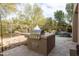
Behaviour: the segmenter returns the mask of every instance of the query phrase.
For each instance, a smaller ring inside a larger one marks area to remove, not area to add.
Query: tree
[[[1,19],[5,17],[9,14],[15,11],[16,11],[16,7],[15,4],[9,4],[5,3],[4,5],[4,3],[0,3],[0,23],[1,32],[0,33],[3,38],[3,32],[6,32],[2,30],[4,29],[3,23],[3,19],[2,21]]]
[[[56,20],[52,20],[52,28],[53,30],[57,30],[57,21]]]
[[[5,26],[4,28],[5,24],[2,24],[2,22],[5,23],[5,21],[3,22],[2,18],[6,17],[7,15],[8,14],[9,14],[13,11],[15,10],[14,4],[3,4],[5,3],[1,4],[0,2],[0,31],[1,41],[0,45],[1,43],[2,48],[1,49],[3,53],[3,35],[7,33],[6,32]],[[2,53],[2,55],[3,55],[3,54]],[[3,26],[3,25],[4,25],[4,26]]]
[[[47,20],[46,21],[43,27],[44,30],[48,32],[51,32],[53,29],[53,25],[52,18],[50,17],[45,19]]]
[[[69,23],[70,25],[72,21],[71,17],[72,19],[73,11],[73,3],[67,3],[66,6],[66,8],[65,8],[67,12],[67,20]]]
[[[33,7],[33,13],[32,20],[33,18],[33,23],[36,27],[37,24],[38,26],[39,20],[44,20],[44,17],[42,13],[43,13],[42,10],[38,4],[34,4]]]
[[[14,11],[16,11],[16,8],[15,4],[11,4],[10,2],[10,4],[6,3],[0,3],[0,15],[4,17],[5,15],[6,17],[8,13],[9,14],[13,12]]]
[[[64,12],[61,10],[57,11],[54,13],[54,16],[56,20],[58,23],[57,27],[59,28],[56,30],[62,29],[62,25],[65,21],[64,20]]]
[[[58,12],[57,10],[54,14],[55,19],[59,22],[64,21],[64,12],[60,10]]]
[[[26,4],[27,9],[26,7],[24,13],[25,11],[25,15],[26,19],[27,19],[31,20],[31,26],[29,27],[33,28],[37,25],[41,26],[42,25],[45,23],[40,24],[41,22],[40,21],[46,22],[42,20],[45,20],[43,14],[41,13],[43,13],[41,8],[40,8],[39,4],[37,4],[35,3],[32,7],[30,4]]]
[[[38,20],[38,23],[37,23],[40,28],[42,28],[46,23],[46,19],[42,19]]]
[[[34,4],[34,5],[31,5],[27,3],[27,4],[24,5],[24,11],[17,11],[17,19],[14,19],[13,22],[14,22],[14,24],[16,24],[16,25],[14,26],[14,29],[15,27],[19,27],[20,28],[20,27],[23,28],[24,26],[28,26],[30,30],[30,28],[33,29],[36,25],[38,25],[41,27],[45,24],[45,21],[46,21],[42,13],[43,13],[42,10],[39,4]],[[18,25],[16,23],[18,22]],[[18,29],[15,29],[15,30],[18,30]],[[19,27],[19,26],[21,26]],[[21,30],[22,30],[22,29]]]
[[[66,6],[66,8],[65,8],[67,12],[67,16],[66,16],[68,24],[67,27],[67,31],[72,32],[72,25],[71,25],[73,12],[73,3],[67,3]]]

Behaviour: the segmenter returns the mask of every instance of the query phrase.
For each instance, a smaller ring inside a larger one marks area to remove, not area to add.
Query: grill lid
[[[42,31],[38,25],[33,29],[33,33],[34,32],[42,33],[40,32]]]

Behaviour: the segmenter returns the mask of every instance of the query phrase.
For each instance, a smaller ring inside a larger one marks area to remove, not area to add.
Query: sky
[[[61,10],[65,13],[67,13],[65,9],[66,5],[66,3],[42,3],[40,4],[42,9],[43,9],[44,13],[43,13],[46,17],[50,17],[54,18],[54,12],[58,10]]]
[[[65,6],[66,8],[66,3],[38,3],[42,9],[43,11],[43,15],[46,17],[52,17],[54,20],[54,12],[58,10],[62,10],[65,14],[66,13]],[[17,10],[22,11],[23,11],[24,7],[24,4],[21,4],[17,6]],[[17,16],[13,13],[14,14],[8,15],[10,16],[6,18],[10,19],[13,17],[15,17]],[[35,3],[30,3],[32,5]]]

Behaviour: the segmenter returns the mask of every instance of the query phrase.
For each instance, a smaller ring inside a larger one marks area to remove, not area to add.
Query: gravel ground
[[[17,36],[10,38],[4,38],[3,41],[3,46],[4,50],[6,50],[10,48],[16,47],[16,46],[24,44],[25,41],[26,43],[27,39],[28,38],[26,38],[22,35],[18,36]],[[1,44],[1,40],[0,38],[0,42]],[[0,47],[1,48],[1,45]],[[0,49],[0,50],[1,50],[2,49]]]

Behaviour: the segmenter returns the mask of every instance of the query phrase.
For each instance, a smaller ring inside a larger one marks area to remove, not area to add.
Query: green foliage
[[[63,27],[65,26],[63,26],[65,22],[64,17],[64,12],[60,10],[58,12],[57,10],[54,14],[54,16],[57,22],[58,22],[57,25],[57,30],[63,30]]]
[[[7,3],[3,4],[5,3],[0,3],[0,37],[2,33],[3,37],[7,35],[7,32],[9,36],[10,34],[8,32],[8,26],[7,28],[8,21],[6,20],[2,20],[2,17],[5,17],[9,14],[16,11],[16,7],[15,4],[9,4]],[[2,24],[2,25],[1,26],[1,24]]]
[[[73,3],[67,3],[66,6],[66,8],[65,8],[67,12],[66,18],[67,18],[68,25],[67,26],[67,31],[72,32],[72,25],[71,25],[73,12]]]
[[[33,7],[33,14],[32,18],[33,16],[32,20],[33,18],[33,24],[36,25],[34,26],[39,25],[39,21],[44,20],[44,17],[42,13],[42,10],[38,4],[34,4]]]
[[[13,20],[8,19],[10,20],[6,20],[6,18],[3,20],[1,20],[2,24],[2,32],[3,36],[8,36],[12,34],[15,34],[16,31],[26,33],[24,32],[28,32],[28,30],[32,30],[37,24],[39,26],[47,32],[51,32],[52,30],[56,30],[60,28],[64,28],[65,27],[64,18],[64,14],[61,10],[57,11],[56,11],[54,15],[55,15],[56,20],[53,20],[53,19],[49,17],[50,18],[46,18],[43,16],[43,12],[39,4],[34,4],[32,7],[30,4],[26,4],[24,12],[24,14],[20,11],[16,11],[17,13],[17,17],[12,19]],[[5,13],[11,13],[9,12],[14,13],[16,12],[14,11],[15,9],[15,7],[13,3],[11,6],[9,4],[5,5],[8,7],[5,9],[4,5],[1,4],[3,7],[4,8],[0,7],[1,8],[6,11],[8,11]],[[12,8],[10,7],[13,6]],[[9,11],[10,10],[12,11]]]
[[[71,17],[72,19],[73,11],[73,3],[67,3],[66,6],[66,8],[65,8],[67,12],[67,17],[66,15],[67,20],[69,23],[70,25],[72,21]]]
[[[52,30],[56,30],[57,26],[57,22],[54,20],[52,20],[51,16],[50,18],[46,18],[46,21],[43,27],[42,28],[47,32],[51,32]]]
[[[7,4],[9,3],[0,3],[0,15],[3,16],[8,16],[6,15],[16,11],[16,4],[11,3]]]
[[[67,3],[66,6],[66,8],[65,8],[67,12],[69,17],[72,17],[73,13],[73,3]]]
[[[2,27],[0,25],[0,36],[1,34],[1,29],[2,29],[2,33],[3,37],[7,35],[9,33],[8,28],[8,22],[9,24],[8,20],[4,20],[0,21],[2,22]]]
[[[17,18],[13,18],[12,20],[8,19],[10,20],[3,19],[5,20],[1,20],[2,24],[6,24],[1,26],[3,27],[0,29],[2,29],[2,33],[4,36],[7,35],[11,34],[12,32],[12,34],[16,32],[17,31],[21,32],[25,32],[29,30],[27,29],[32,29],[35,27],[33,26],[39,25],[41,28],[45,23],[46,21],[42,14],[42,9],[36,4],[35,4],[32,9],[31,5],[27,4],[27,8],[25,8],[25,12],[24,10],[25,14],[23,14],[20,12],[18,12],[17,16],[19,17]],[[5,22],[4,23],[4,21],[5,21]],[[0,33],[1,33],[1,32],[0,31]]]
[[[61,10],[57,11],[54,13],[54,16],[58,22],[64,21],[64,12]]]

